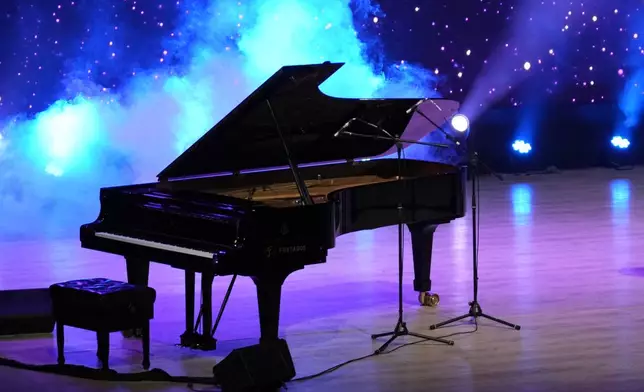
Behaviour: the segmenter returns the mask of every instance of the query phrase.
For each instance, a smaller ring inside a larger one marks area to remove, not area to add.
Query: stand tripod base
[[[500,324],[507,326],[516,330],[520,330],[521,327],[518,325],[510,323],[504,320],[493,317],[482,312],[480,304],[475,301],[469,303],[470,307],[468,313],[448,320],[443,322],[432,325],[428,328],[431,330],[434,330],[441,327],[461,320],[470,317],[475,319],[480,317],[485,318]]]
[[[386,349],[396,338],[404,336],[411,336],[430,341],[434,341],[450,345],[454,345],[454,341],[436,338],[416,333],[409,331],[407,327],[405,322],[398,321],[393,331],[379,334],[374,334],[371,336],[373,340],[387,336],[391,337],[379,348],[373,353],[379,354],[385,351]]]

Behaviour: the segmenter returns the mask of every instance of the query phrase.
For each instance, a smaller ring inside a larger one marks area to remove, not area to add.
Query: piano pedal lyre
[[[139,339],[143,337],[143,332],[142,328],[136,328],[138,329],[128,330],[122,331],[121,333],[124,338],[132,338]]]
[[[419,302],[422,306],[434,307],[438,305],[440,301],[440,299],[439,295],[435,293],[425,292],[419,292],[418,298]]]

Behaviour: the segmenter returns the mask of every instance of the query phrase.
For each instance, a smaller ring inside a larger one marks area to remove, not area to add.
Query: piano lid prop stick
[[[287,143],[283,135],[281,128],[273,110],[270,100],[266,100],[267,105],[283,147],[287,160],[289,166],[292,172],[294,179],[296,185],[300,194],[303,205],[312,205],[313,203],[312,199],[305,184],[302,180],[298,169],[291,157],[289,148]]]

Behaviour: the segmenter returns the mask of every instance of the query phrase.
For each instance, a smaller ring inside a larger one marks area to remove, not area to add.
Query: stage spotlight
[[[460,114],[456,114],[458,115],[453,116],[450,121],[452,128],[456,131],[461,133],[466,132],[469,128],[469,120],[466,115]]]
[[[631,141],[628,139],[621,136],[614,136],[611,140],[611,144],[613,148],[608,149],[607,153],[608,163],[610,167],[620,170],[632,169],[635,161],[632,151],[629,147],[631,146]]]
[[[611,141],[611,144],[615,147],[619,149],[627,149],[630,145],[630,141],[627,139],[620,136],[614,136]]]
[[[520,154],[525,154],[529,153],[532,149],[531,145],[523,140],[516,140],[512,145],[513,150]]]

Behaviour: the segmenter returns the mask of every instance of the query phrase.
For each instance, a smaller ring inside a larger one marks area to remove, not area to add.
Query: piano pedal
[[[217,340],[213,337],[194,332],[184,332],[180,337],[180,346],[182,347],[201,350],[204,351],[211,351],[216,350],[217,344]]]
[[[139,339],[137,338],[142,338],[143,334],[142,328],[138,328],[136,329],[125,330],[121,332],[123,337],[126,338],[134,338]]]
[[[438,305],[440,301],[440,299],[439,295],[435,293],[425,292],[419,292],[418,299],[419,303],[423,306],[432,307],[434,307]]]

